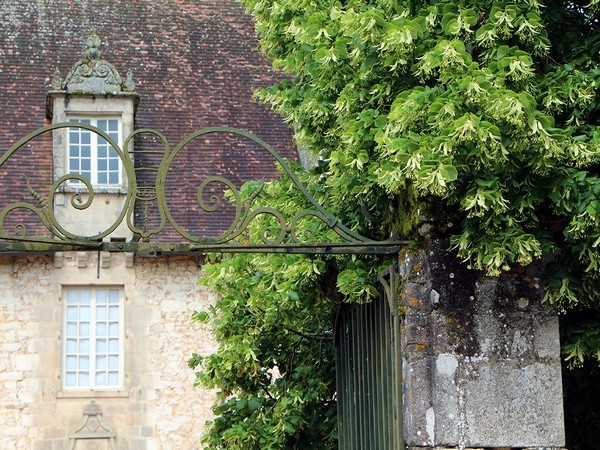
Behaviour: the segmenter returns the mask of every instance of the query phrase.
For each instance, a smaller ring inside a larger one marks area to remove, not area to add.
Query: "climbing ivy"
[[[296,143],[319,158],[319,165],[306,175],[328,208],[355,230],[378,238],[393,233],[412,238],[420,218],[432,215],[451,218],[454,223],[453,250],[473,268],[495,277],[517,265],[527,265],[543,256],[550,258],[545,303],[559,311],[598,309],[600,300],[600,171],[599,95],[600,69],[599,1],[517,1],[285,0],[245,0],[246,7],[255,19],[262,49],[285,76],[283,81],[256,94],[258,99],[276,109],[295,130]],[[313,264],[309,258],[270,256],[258,265],[258,257],[235,256],[207,269],[208,282],[224,295],[242,283],[246,300],[238,299],[245,313],[263,317],[246,303],[253,297],[265,312],[278,307],[279,296],[290,302],[277,283],[252,284],[258,273],[289,277],[287,283],[303,285],[293,308],[285,308],[285,329],[311,334],[323,332],[305,326],[324,323],[344,294],[351,300],[373,291],[368,281],[377,270],[371,262],[317,259],[320,273],[300,271],[302,280],[294,278],[294,267]],[[241,443],[228,447],[222,435],[240,426],[263,427],[251,415],[235,416],[231,406],[219,410],[207,439],[214,448],[296,448],[282,437],[286,426],[274,427],[283,434],[269,433],[268,444],[258,447]],[[598,322],[593,321],[566,335],[565,356],[572,365],[599,362]],[[225,406],[247,394],[246,385],[237,379],[241,369],[234,366],[218,374],[208,361],[202,360],[200,380],[216,386],[228,386],[221,399]],[[232,358],[236,351],[218,330],[239,319],[218,304],[214,314],[221,358]],[[388,221],[374,228],[361,212],[360,205],[377,205],[391,210]],[[285,388],[254,410],[273,418],[277,400],[286,396]],[[314,353],[296,351],[295,343],[268,338],[280,351],[318,358]],[[337,279],[339,294],[322,295],[324,280]],[[286,435],[290,440],[311,423],[306,415]],[[283,370],[268,383],[286,380],[286,389],[292,389],[291,373]],[[334,428],[326,428],[324,441],[333,446]],[[319,397],[328,412],[334,395]],[[268,370],[257,355],[256,370]],[[241,340],[253,337],[239,328]],[[365,279],[364,290],[353,282]],[[332,381],[328,371],[320,381]],[[290,207],[295,199],[285,196]],[[240,280],[245,270],[248,280]]]

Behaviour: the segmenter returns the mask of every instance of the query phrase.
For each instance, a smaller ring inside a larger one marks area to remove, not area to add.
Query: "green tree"
[[[258,94],[260,100],[274,107],[296,130],[296,142],[319,158],[319,165],[304,175],[328,209],[356,231],[379,238],[393,232],[402,237],[412,237],[420,214],[446,214],[460,225],[452,239],[454,251],[474,269],[496,276],[516,265],[526,265],[546,254],[550,256],[545,302],[559,311],[597,311],[600,301],[600,151],[599,112],[600,60],[599,1],[524,1],[276,0],[245,0],[248,10],[254,17],[264,51],[288,78]],[[206,437],[211,448],[295,448],[302,442],[311,449],[335,446],[333,371],[330,341],[321,338],[331,332],[331,319],[339,301],[368,300],[373,291],[370,281],[377,268],[371,261],[272,256],[234,256],[209,267],[206,281],[225,296],[213,312],[215,332],[222,346],[216,355],[192,360],[202,383],[222,388],[216,418]],[[600,362],[599,315],[587,314],[565,333],[564,357],[572,365]],[[362,215],[359,205],[388,205],[393,213],[384,224],[374,228]],[[270,203],[293,208],[299,205],[283,181],[269,183]],[[335,278],[337,293],[323,288]],[[238,309],[230,315],[232,302]]]

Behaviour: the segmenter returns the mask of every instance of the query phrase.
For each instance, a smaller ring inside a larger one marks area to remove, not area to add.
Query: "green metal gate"
[[[384,287],[378,299],[366,305],[348,305],[340,311],[336,328],[336,365],[338,408],[338,431],[340,448],[344,450],[397,450],[404,449],[402,430],[402,380],[400,328],[400,320],[397,315],[397,298],[395,290],[395,278],[393,265],[389,270],[390,282],[380,278]]]

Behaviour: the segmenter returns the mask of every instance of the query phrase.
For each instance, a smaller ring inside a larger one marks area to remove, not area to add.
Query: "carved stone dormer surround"
[[[60,75],[60,69],[56,68],[50,85],[52,89],[48,92],[47,103],[47,115],[56,122],[54,116],[56,111],[54,105],[56,99],[62,96],[75,96],[79,95],[90,96],[121,96],[130,100],[136,110],[139,99],[139,95],[135,91],[132,71],[128,71],[126,79],[123,80],[115,66],[109,62],[101,58],[100,45],[100,39],[96,31],[92,30],[86,42],[86,48],[83,59],[76,62],[63,80]]]
[[[136,92],[132,72],[129,71],[124,81],[113,64],[101,58],[101,54],[99,50],[100,40],[95,30],[92,30],[87,40],[84,58],[76,62],[63,80],[60,76],[60,71],[57,67],[51,82],[51,89],[47,95],[47,116],[54,123],[68,122],[72,116],[107,116],[118,117],[122,122],[121,136],[128,136],[134,129],[134,118],[139,100],[139,96]],[[66,159],[67,129],[63,128],[55,131],[53,136],[54,156],[54,178],[57,179],[67,173]],[[124,172],[121,186],[127,186]],[[108,192],[115,191],[109,187],[100,190]],[[134,149],[129,147],[130,153]]]
[[[124,138],[134,132],[134,119],[139,99],[130,70],[124,80],[113,64],[101,58],[100,39],[96,31],[92,30],[86,42],[84,57],[75,63],[63,79],[57,67],[50,84],[50,90],[47,95],[46,114],[53,124],[86,118],[91,120],[116,119],[119,124],[119,143],[122,147]],[[70,205],[72,196],[86,191],[83,183],[64,182],[59,189],[60,195],[56,196],[54,208],[58,220],[68,231],[77,230],[89,230],[90,236],[111,225],[122,209],[127,187],[127,178],[122,163],[119,168],[119,182],[105,185],[97,185],[92,181],[95,197],[94,204],[84,212],[74,210]],[[53,171],[55,180],[69,173],[69,128],[60,128],[53,131]],[[132,233],[124,226],[116,230],[111,236],[128,239]],[[133,152],[133,140],[124,151]]]

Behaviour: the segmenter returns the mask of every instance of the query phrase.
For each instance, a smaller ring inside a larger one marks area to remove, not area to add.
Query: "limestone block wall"
[[[1,449],[65,450],[69,448],[69,438],[84,421],[83,410],[93,400],[101,408],[103,423],[112,428],[116,435],[115,443],[118,450],[196,449],[205,423],[211,416],[210,407],[214,398],[213,393],[193,386],[195,376],[185,363],[193,352],[210,353],[214,347],[209,331],[191,322],[192,311],[206,309],[214,299],[213,295],[197,285],[202,265],[193,257],[134,258],[130,255],[112,255],[93,252],[80,252],[43,256],[0,256],[0,445]],[[63,390],[61,380],[62,317],[61,294],[64,285],[106,285],[123,287],[125,332],[124,359],[125,372],[124,389],[119,391],[75,392]],[[75,449],[86,449],[82,442],[77,441]],[[108,441],[97,441],[106,446]]]
[[[432,232],[426,251],[404,253],[401,265],[402,287],[401,292],[405,318],[403,328],[404,427],[405,440],[409,449],[445,448],[560,449],[565,444],[558,319],[541,305],[543,280],[539,268],[516,269],[497,278],[469,270],[448,252],[449,240]]]

